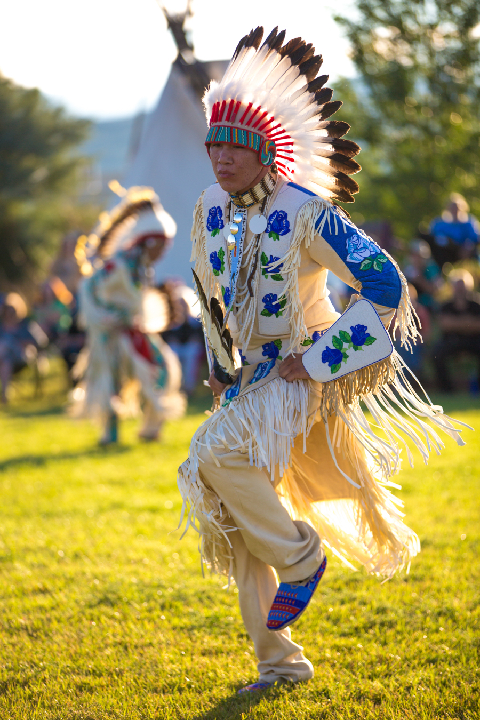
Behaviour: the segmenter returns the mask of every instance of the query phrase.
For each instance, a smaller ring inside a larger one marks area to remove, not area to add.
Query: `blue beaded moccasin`
[[[268,629],[276,631],[280,630],[292,624],[300,617],[307,607],[324,573],[327,561],[326,556],[313,576],[304,584],[290,584],[282,582],[279,586],[278,590],[268,615],[267,624]]]
[[[262,682],[257,682],[246,686],[238,690],[238,694],[254,692],[264,690],[272,686],[272,683]]]

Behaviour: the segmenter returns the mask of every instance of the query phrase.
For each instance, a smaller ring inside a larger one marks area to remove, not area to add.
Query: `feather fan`
[[[227,383],[234,382],[235,370],[235,364],[233,356],[233,342],[229,330],[223,327],[223,313],[219,302],[215,297],[211,298],[210,305],[209,304],[201,283],[194,269],[192,269],[200,304],[203,327],[215,357],[221,368],[228,377]],[[219,377],[218,380],[225,381],[224,379]]]

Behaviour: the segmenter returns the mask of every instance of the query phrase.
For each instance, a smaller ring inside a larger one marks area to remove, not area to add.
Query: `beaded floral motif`
[[[280,272],[283,267],[283,263],[279,263],[277,266],[273,264],[281,259],[270,254],[270,259],[265,252],[261,252],[261,257],[262,275],[275,281],[283,281],[284,279]]]
[[[234,383],[225,391],[225,402],[221,405],[224,407],[228,405],[233,399],[239,395],[241,384],[242,374],[241,369]]]
[[[248,385],[250,385],[258,381],[267,377],[270,372],[275,365],[275,359],[271,359],[269,360],[258,364],[256,368],[253,376]]]
[[[223,248],[221,248],[217,251],[211,252],[210,257],[210,262],[212,266],[214,276],[218,276],[225,271],[225,252]]]
[[[221,289],[224,302],[225,306],[228,308],[231,298],[231,293],[230,288],[228,285],[227,287],[221,286]]]
[[[305,340],[300,344],[303,346],[309,346],[317,342],[325,331],[321,332],[317,331],[314,331],[313,335],[310,337],[305,338]]]
[[[384,263],[387,263],[388,259],[384,254],[380,252],[380,248],[370,239],[366,236],[360,233],[356,233],[348,238],[347,245],[348,250],[347,261],[354,263],[361,263],[360,270],[365,271],[372,268],[378,272],[382,272]]]
[[[276,241],[280,240],[280,236],[287,235],[290,231],[290,223],[287,217],[287,212],[275,210],[268,218],[268,224],[266,230],[268,236]]]
[[[377,340],[367,332],[367,326],[360,324],[354,326],[350,326],[351,333],[350,338],[348,332],[340,331],[339,335],[344,337],[345,341],[349,343],[349,347],[353,347],[354,350],[362,350],[364,345],[369,347]]]
[[[283,311],[285,307],[286,303],[286,297],[282,296],[278,299],[277,294],[273,293],[269,293],[262,298],[265,308],[261,311],[261,315],[268,317],[274,316],[278,318],[283,315]]]
[[[268,342],[262,345],[262,355],[270,359],[276,360],[277,358],[280,360],[284,359],[279,354],[282,347],[282,339],[276,339],[276,340]]]
[[[238,349],[239,354],[241,359],[242,365],[242,366],[246,366],[250,364],[246,359],[246,358],[241,349]]]
[[[220,206],[215,206],[210,209],[206,224],[207,228],[211,233],[212,237],[214,237],[220,233],[220,231],[224,226],[222,210]]]
[[[349,357],[343,346],[345,345],[347,349],[353,348],[354,351],[363,350],[363,346],[368,346],[373,344],[377,340],[367,332],[367,326],[360,324],[354,326],[350,326],[351,334],[341,329],[338,334],[333,336],[332,341],[333,349],[327,346],[322,353],[322,363],[328,363],[332,374],[338,372],[342,363],[346,363]]]

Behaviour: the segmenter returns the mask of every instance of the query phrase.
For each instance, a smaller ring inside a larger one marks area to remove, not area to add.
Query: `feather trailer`
[[[212,82],[204,97],[205,110],[210,128],[207,142],[232,142],[257,149],[260,155],[264,148],[275,144],[277,169],[287,179],[311,189],[317,194],[332,201],[353,202],[359,185],[347,177],[362,169],[359,164],[351,160],[360,150],[356,143],[342,139],[350,127],[346,122],[329,120],[342,105],[341,101],[332,99],[333,91],[325,86],[329,75],[317,75],[323,63],[322,55],[316,53],[313,45],[298,37],[285,42],[285,32],[274,28],[262,43],[263,27],[257,27],[240,40],[221,83]]]
[[[233,356],[233,342],[229,330],[223,327],[223,313],[219,302],[214,296],[211,300],[209,306],[208,301],[200,281],[194,269],[192,269],[200,303],[202,321],[203,327],[211,349],[222,370],[227,374],[230,383],[234,381],[235,373],[235,364]]]

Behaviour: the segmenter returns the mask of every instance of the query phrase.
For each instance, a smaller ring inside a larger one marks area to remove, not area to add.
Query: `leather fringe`
[[[333,380],[322,385],[322,398],[320,410],[322,417],[326,417],[337,414],[339,407],[351,404],[357,397],[376,392],[384,385],[393,381],[395,374],[395,368],[390,357],[344,376],[337,380]]]

